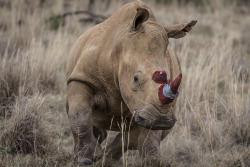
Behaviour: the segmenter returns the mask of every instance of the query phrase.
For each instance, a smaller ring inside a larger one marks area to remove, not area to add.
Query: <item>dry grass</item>
[[[250,93],[249,80],[250,52],[249,48],[250,40],[250,17],[247,10],[234,5],[223,5],[221,1],[216,0],[212,5],[198,8],[190,5],[179,7],[176,3],[165,6],[150,2],[158,21],[164,24],[170,24],[188,21],[192,19],[197,19],[198,23],[191,33],[181,40],[170,40],[170,46],[175,49],[180,58],[184,77],[181,94],[179,98],[176,116],[178,120],[171,134],[161,143],[162,151],[162,160],[169,166],[250,166],[250,155],[249,151],[250,135]],[[73,140],[65,110],[65,62],[71,48],[77,37],[91,27],[95,23],[79,23],[79,19],[86,18],[86,16],[70,16],[63,20],[54,20],[53,24],[47,21],[49,17],[69,11],[87,9],[88,1],[44,1],[13,0],[7,2],[6,6],[0,7],[0,54],[0,124],[1,128],[0,135],[0,166],[74,166],[70,154],[73,149]],[[111,1],[110,7],[100,6],[101,2],[97,1],[97,6],[93,11],[98,14],[109,15],[124,2]],[[137,164],[138,152],[131,151],[123,156],[129,159],[130,165]],[[55,26],[60,28],[54,30]]]
[[[48,134],[42,125],[42,114],[44,113],[44,109],[42,105],[44,100],[35,96],[30,99],[26,97],[17,97],[14,105],[12,111],[10,119],[4,124],[1,130],[1,139],[0,137],[1,144],[7,151],[13,154],[20,153],[24,154],[35,153],[39,155],[45,154],[49,150],[46,150],[46,145],[50,144],[48,140]]]

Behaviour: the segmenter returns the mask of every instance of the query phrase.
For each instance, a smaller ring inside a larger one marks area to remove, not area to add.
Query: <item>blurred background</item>
[[[170,39],[169,47],[174,48],[180,60],[183,72],[182,90],[178,101],[176,116],[178,120],[171,134],[164,139],[161,144],[162,160],[168,167],[178,166],[250,166],[250,98],[249,89],[250,47],[250,0],[145,0],[154,13],[158,22],[164,25],[168,25],[187,22],[191,20],[198,20],[197,24],[190,33],[180,40]],[[0,0],[0,166],[74,166],[71,155],[73,148],[73,139],[69,125],[65,108],[66,85],[65,78],[65,65],[71,49],[78,37],[83,33],[95,25],[102,22],[114,13],[118,8],[127,3],[134,1],[126,0]],[[125,155],[126,163],[118,162],[112,166],[140,166],[138,151],[130,151]]]

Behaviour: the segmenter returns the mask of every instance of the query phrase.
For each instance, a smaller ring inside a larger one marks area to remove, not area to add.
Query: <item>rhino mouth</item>
[[[169,111],[165,114],[160,113],[159,110],[151,105],[151,106],[146,107],[141,110],[136,110],[134,113],[135,120],[137,124],[147,129],[156,130],[168,130],[172,128],[175,124],[176,120],[177,121],[173,111]]]

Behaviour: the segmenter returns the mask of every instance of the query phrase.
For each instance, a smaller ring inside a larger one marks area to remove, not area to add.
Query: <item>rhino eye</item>
[[[137,91],[143,88],[144,83],[146,82],[146,78],[145,77],[142,73],[143,72],[139,71],[138,72],[137,71],[131,79],[132,85],[131,83],[132,89],[133,91]]]
[[[134,82],[137,82],[138,81],[138,77],[136,76],[134,76]]]

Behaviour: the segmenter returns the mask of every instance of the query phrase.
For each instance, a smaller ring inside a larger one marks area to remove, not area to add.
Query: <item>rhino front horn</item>
[[[172,82],[171,83],[170,85],[172,93],[177,94],[178,93],[178,89],[180,85],[182,78],[182,74],[179,74],[177,78]]]
[[[167,84],[163,85],[160,86],[158,94],[159,98],[160,101],[164,104],[168,104],[172,102],[177,98],[179,94],[178,89],[180,85],[182,78],[182,73],[181,75],[180,73],[174,81]]]

